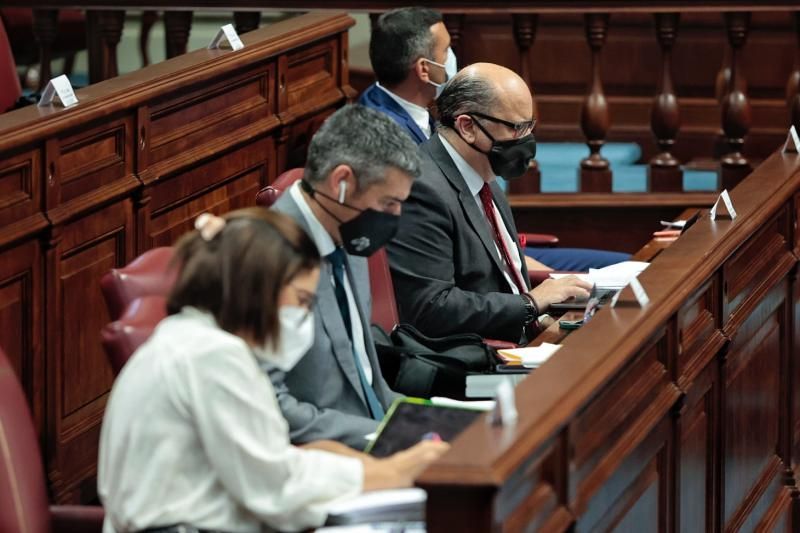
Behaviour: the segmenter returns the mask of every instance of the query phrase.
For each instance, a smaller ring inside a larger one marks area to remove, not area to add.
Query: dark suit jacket
[[[375,84],[370,85],[359,98],[358,103],[386,114],[406,129],[414,141],[418,144],[428,141],[426,137],[409,114],[393,99],[382,89]]]
[[[472,332],[484,337],[519,342],[522,336],[526,314],[524,298],[513,294],[503,274],[504,265],[496,250],[491,226],[469,190],[466,183],[436,134],[428,142],[420,146],[423,163],[423,175],[415,181],[409,198],[403,205],[398,235],[387,247],[401,322],[410,323],[429,336],[436,336]],[[507,199],[496,183],[491,183],[495,203],[512,238],[518,242],[518,236]],[[527,268],[522,261],[523,280],[528,280]]]
[[[268,370],[283,414],[289,424],[291,441],[297,444],[323,439],[336,440],[361,450],[366,443],[364,436],[377,430],[378,422],[372,419],[359,379],[351,342],[347,335],[330,278],[332,274],[330,263],[324,259],[321,264],[320,280],[314,317],[315,321],[314,344],[292,370],[286,373],[274,368]],[[362,257],[348,256],[350,285],[358,301],[359,313],[364,330],[366,349],[373,373],[373,388],[386,411],[399,395],[390,390],[382,375],[369,325],[371,304],[368,267],[366,259]],[[280,197],[272,208],[290,216],[307,232],[308,226],[292,196],[288,192]]]

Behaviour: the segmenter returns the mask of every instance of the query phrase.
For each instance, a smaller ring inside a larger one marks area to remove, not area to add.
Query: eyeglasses
[[[477,117],[497,123],[501,124],[513,130],[514,132],[514,138],[518,138],[527,135],[532,132],[536,124],[536,119],[518,122],[513,122],[502,119],[478,112],[471,112],[466,114],[474,119]]]

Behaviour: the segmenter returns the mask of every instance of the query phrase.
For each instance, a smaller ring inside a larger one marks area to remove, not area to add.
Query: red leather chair
[[[295,182],[303,177],[304,168],[295,168],[286,171],[279,175],[277,179],[271,184],[261,189],[256,196],[256,204],[263,207],[271,207],[284,191],[290,187]]]
[[[174,283],[176,273],[169,268],[174,252],[173,247],[157,247],[146,252],[121,269],[113,269],[101,279],[101,288],[112,320],[117,320],[132,301],[143,296],[154,295],[166,296]]]
[[[86,533],[101,532],[104,515],[102,507],[76,506],[49,506],[38,440],[23,390],[5,353],[0,348],[0,532],[44,533],[48,532],[67,533]]]
[[[133,300],[119,320],[106,324],[101,333],[102,343],[115,376],[119,374],[122,368],[140,345],[148,339],[159,322],[166,317],[166,298],[162,296],[147,296]]]
[[[13,108],[15,104],[22,94],[18,75],[17,74],[16,65],[8,38],[2,20],[0,20],[0,85],[3,89],[0,93],[0,114]]]

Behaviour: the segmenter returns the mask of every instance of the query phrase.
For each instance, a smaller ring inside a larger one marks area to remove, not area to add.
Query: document
[[[542,343],[541,345],[533,347],[529,347],[510,349],[502,349],[497,351],[498,356],[505,361],[509,363],[518,363],[528,368],[536,368],[540,366],[545,362],[557,351],[561,348],[561,345],[548,343]]]
[[[621,289],[648,267],[650,263],[637,261],[626,261],[598,269],[590,269],[588,274],[574,274],[578,277],[603,289]],[[562,278],[572,274],[564,273],[551,273],[550,277],[554,279]]]
[[[402,521],[419,521],[424,520],[424,512],[427,495],[423,489],[417,488],[407,488],[366,492],[354,497],[332,503],[328,508],[328,519],[325,525],[342,525]]]

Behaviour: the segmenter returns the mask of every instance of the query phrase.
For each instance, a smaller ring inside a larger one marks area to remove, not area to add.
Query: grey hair
[[[492,113],[488,110],[496,107],[499,101],[494,85],[488,80],[462,71],[446,84],[436,101],[440,124],[443,127],[453,129],[457,116],[473,112]]]
[[[357,180],[358,188],[362,190],[370,185],[384,181],[387,167],[393,167],[414,178],[420,177],[421,169],[421,161],[417,151],[417,147],[410,135],[393,120],[384,114],[357,104],[351,104],[343,107],[327,118],[310,142],[304,175],[304,179],[312,184],[323,182],[338,165],[346,165],[351,168]]]

